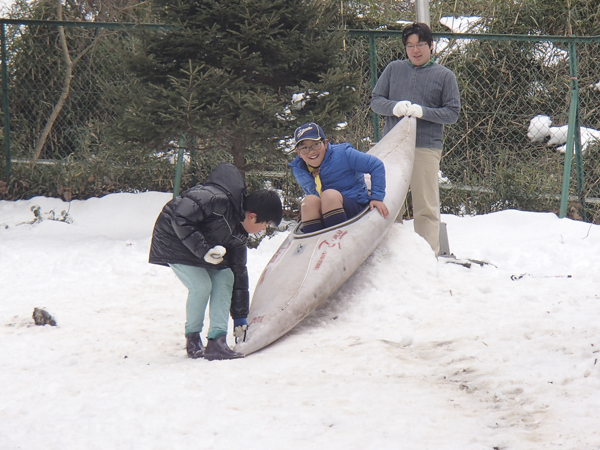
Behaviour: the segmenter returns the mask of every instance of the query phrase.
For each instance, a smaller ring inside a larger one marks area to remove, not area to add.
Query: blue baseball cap
[[[325,134],[322,128],[317,124],[313,122],[309,122],[311,123],[306,123],[297,128],[294,133],[294,138],[295,142],[294,149],[302,140],[310,140],[314,141],[325,140],[326,138]]]

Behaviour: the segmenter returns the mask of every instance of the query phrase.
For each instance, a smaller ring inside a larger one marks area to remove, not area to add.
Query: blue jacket
[[[385,168],[383,162],[376,157],[356,150],[348,143],[329,144],[323,161],[321,165],[319,174],[322,185],[322,191],[329,189],[335,189],[345,196],[353,199],[362,205],[368,204],[370,200],[376,200],[383,201],[385,194]],[[306,195],[318,195],[314,178],[308,170],[306,163],[298,156],[289,164],[297,181]],[[371,194],[370,197],[364,179],[365,172],[371,175]]]

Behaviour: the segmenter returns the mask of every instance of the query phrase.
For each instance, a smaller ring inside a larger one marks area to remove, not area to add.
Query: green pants
[[[229,269],[218,270],[179,264],[170,264],[170,266],[180,280],[188,290],[188,294],[186,306],[186,314],[185,333],[202,332],[206,308],[210,300],[209,316],[210,324],[207,339],[215,339],[227,333],[234,278],[233,272]]]

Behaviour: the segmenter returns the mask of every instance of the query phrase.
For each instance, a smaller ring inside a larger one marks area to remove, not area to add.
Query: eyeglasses
[[[424,43],[420,43],[416,45],[406,45],[405,47],[407,51],[412,51],[416,49],[422,50],[429,46],[429,44],[425,42]]]
[[[319,145],[321,145],[322,141],[317,141],[317,142],[309,146],[305,146],[301,148],[297,148],[297,149],[301,155],[307,155],[311,152],[313,151],[317,151]]]

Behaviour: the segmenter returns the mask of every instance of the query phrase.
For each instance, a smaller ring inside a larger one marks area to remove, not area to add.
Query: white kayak
[[[303,234],[298,226],[289,235],[270,260],[258,281],[251,301],[248,319],[249,326],[245,342],[236,343],[235,351],[247,355],[263,348],[283,336],[314,310],[346,281],[370,255],[378,245],[398,214],[407,194],[414,161],[416,118],[404,118],[380,141],[368,153],[376,156],[384,162],[386,173],[386,193],[384,201],[389,211],[389,219],[384,219],[376,209],[363,211],[360,215],[336,226],[313,233]]]

